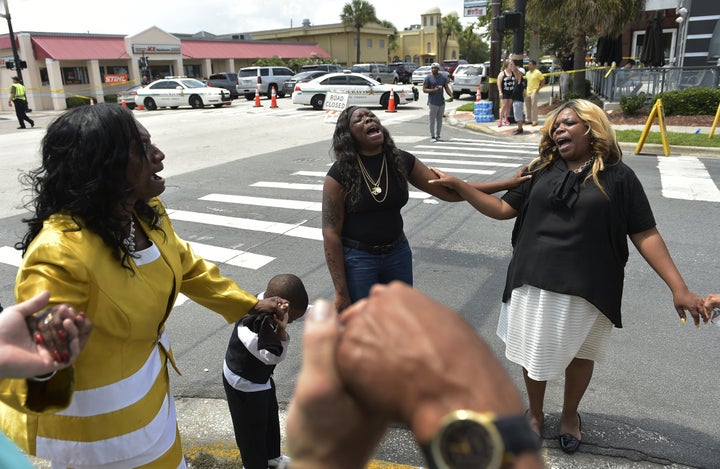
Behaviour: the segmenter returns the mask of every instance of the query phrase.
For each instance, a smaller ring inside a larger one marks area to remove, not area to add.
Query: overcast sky
[[[0,0],[0,12],[4,13],[3,2],[7,1],[14,31],[117,34],[132,35],[154,26],[170,33],[191,33],[206,31],[215,34],[222,34],[292,27],[299,27],[304,19],[309,19],[312,25],[339,23],[343,6],[352,0],[123,0],[108,2],[98,0]],[[379,18],[393,23],[398,30],[420,23],[420,15],[432,8],[439,7],[443,15],[455,10],[464,26],[473,22],[473,18],[463,18],[463,0],[417,0],[409,1],[387,0],[368,0],[374,5]],[[0,33],[8,33],[8,23],[0,17]]]

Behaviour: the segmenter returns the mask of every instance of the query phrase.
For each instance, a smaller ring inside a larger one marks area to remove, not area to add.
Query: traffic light
[[[14,65],[15,65],[13,61],[6,61],[5,64],[6,68],[11,70],[14,69]]]
[[[522,27],[523,17],[522,12],[505,12],[503,15],[504,19],[504,23],[505,29],[518,29]]]

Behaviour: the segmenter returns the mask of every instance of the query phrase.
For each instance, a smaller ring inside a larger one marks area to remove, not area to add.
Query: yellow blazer
[[[16,380],[0,380],[0,424],[7,435],[28,453],[67,462],[68,466],[101,464],[126,460],[145,448],[173,444],[179,448],[178,442],[160,441],[161,427],[172,424],[175,418],[166,361],[175,366],[164,328],[179,291],[204,306],[221,314],[230,323],[237,321],[256,305],[257,298],[239,287],[235,282],[220,275],[217,267],[194,254],[189,244],[178,237],[159,199],[153,199],[162,212],[161,232],[140,224],[159,249],[162,275],[145,276],[139,267],[131,271],[122,267],[98,235],[86,229],[77,230],[77,224],[67,214],[56,214],[46,220],[41,231],[29,246],[17,275],[15,292],[17,301],[21,302],[46,289],[51,292],[51,304],[67,303],[84,312],[94,325],[89,341],[73,366],[44,383]]]

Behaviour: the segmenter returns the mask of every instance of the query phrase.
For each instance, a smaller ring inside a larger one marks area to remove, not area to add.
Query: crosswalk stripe
[[[281,189],[300,190],[309,190],[322,191],[323,186],[318,184],[286,183],[282,182],[260,181],[249,185],[252,187],[257,187]],[[431,195],[421,191],[409,191],[409,198],[414,199],[426,199],[432,197]]]
[[[304,220],[296,224],[292,224],[268,221],[263,221],[252,219],[186,211],[168,209],[167,212],[171,219],[175,220],[219,226],[244,230],[265,232],[300,238],[316,240],[322,240],[322,236],[321,229],[302,226],[308,220]]]
[[[514,167],[518,167],[522,166],[522,163],[510,163],[492,162],[482,161],[474,162],[462,160],[432,159],[434,158],[424,158],[420,160],[427,164],[428,163],[456,164],[460,165],[481,166],[487,166]]]
[[[670,158],[659,156],[658,161],[658,167],[661,177],[662,195],[667,198],[702,201],[720,202],[720,191],[712,179],[703,163],[697,157],[674,157]]]
[[[437,169],[444,172],[451,173],[475,174],[482,175],[492,175],[497,172],[493,170],[479,170],[463,168],[456,168],[438,167]]]
[[[322,211],[321,203],[286,199],[265,198],[257,197],[223,194],[209,194],[199,198],[199,200],[220,202],[269,207],[284,208],[298,210]]]
[[[15,267],[19,267],[21,263],[22,257],[22,253],[14,248],[9,246],[0,246],[0,263],[10,265]]]
[[[468,158],[482,158],[504,160],[529,160],[529,156],[512,156],[484,153],[469,153],[451,152],[429,151],[412,151],[415,156],[423,155],[421,156],[450,156]]]
[[[276,258],[274,257],[251,253],[243,251],[204,244],[190,241],[190,244],[194,252],[204,258],[213,262],[227,264],[249,269],[256,270],[264,266]]]
[[[292,173],[293,175],[306,176],[323,178],[324,179],[327,174],[327,171],[323,172],[324,171],[299,171]]]

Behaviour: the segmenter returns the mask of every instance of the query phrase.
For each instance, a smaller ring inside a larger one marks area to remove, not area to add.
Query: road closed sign
[[[349,95],[348,93],[338,93],[330,92],[326,94],[323,106],[323,110],[325,111],[325,122],[336,123],[339,115],[347,107]]]

